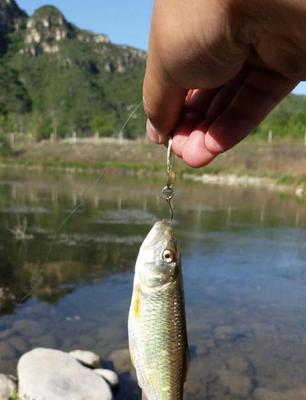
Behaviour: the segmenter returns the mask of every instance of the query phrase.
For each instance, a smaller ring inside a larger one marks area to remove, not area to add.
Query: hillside
[[[145,61],[145,52],[129,47],[112,44],[107,36],[82,30],[66,20],[62,13],[53,6],[45,6],[37,10],[30,18],[18,7],[14,0],[0,0],[0,42],[1,46],[0,69],[0,129],[4,132],[13,132],[27,133],[39,139],[49,137],[51,133],[61,136],[69,135],[74,131],[81,135],[97,132],[101,135],[109,135],[118,131],[130,112],[141,99],[141,86]],[[139,112],[126,129],[126,135],[131,136],[144,132],[144,116]]]
[[[141,88],[146,56],[144,52],[134,48],[112,44],[106,34],[98,34],[80,29],[72,23],[66,20],[65,16],[56,8],[52,6],[40,7],[31,17],[22,11],[14,0],[0,0],[0,141],[12,132],[38,139],[48,138],[52,135],[59,137],[71,136],[74,131],[79,136],[98,134],[102,136],[116,135],[131,112],[141,99]],[[280,104],[276,109],[254,133],[258,136],[266,136],[271,129],[274,135],[304,137],[306,126],[306,96],[297,96],[291,95]],[[144,134],[144,115],[140,110],[130,121],[124,131],[125,137],[132,138]]]

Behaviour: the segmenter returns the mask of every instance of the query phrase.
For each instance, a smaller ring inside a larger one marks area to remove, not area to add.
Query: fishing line
[[[62,222],[55,232],[48,249],[45,258],[40,262],[38,262],[38,270],[33,272],[30,281],[30,287],[29,292],[20,299],[15,302],[16,310],[21,306],[24,302],[32,297],[35,289],[40,283],[43,275],[43,269],[44,265],[48,262],[50,256],[56,243],[57,236],[61,233],[63,229],[66,225],[77,212],[81,209],[84,204],[84,196],[92,191],[99,183],[105,175],[106,167],[104,167],[102,171],[94,182],[88,185],[82,192],[80,197],[83,198],[67,215]],[[131,112],[119,131],[121,134],[131,119],[136,113],[144,102],[140,101]],[[4,325],[4,329],[9,329],[9,321]],[[0,350],[0,359],[3,359],[1,355],[2,352]],[[5,344],[3,342],[2,346]]]
[[[39,283],[42,276],[42,271],[45,264],[47,263],[55,245],[57,237],[62,231],[66,225],[77,212],[81,209],[84,204],[84,200],[81,200],[68,214],[63,220],[62,222],[55,232],[50,244],[45,257],[41,262],[38,262],[38,270],[35,272],[33,274],[30,281],[30,291],[15,303],[16,308],[22,305],[26,300],[32,296],[35,288]],[[106,170],[105,166],[102,171],[94,182],[90,184],[86,187],[81,194],[81,198],[92,191],[104,177]],[[142,99],[134,108],[125,121],[119,131],[119,132],[123,132],[129,122],[143,104]]]
[[[123,132],[125,128],[131,119],[142,105],[143,103],[142,99],[136,106],[132,112],[130,114],[119,131],[119,133]]]

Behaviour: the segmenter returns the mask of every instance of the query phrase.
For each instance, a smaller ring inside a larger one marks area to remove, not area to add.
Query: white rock
[[[89,351],[77,350],[76,350],[69,352],[69,354],[78,361],[82,363],[84,365],[93,368],[99,368],[101,363],[101,361],[100,356],[93,352]]]
[[[94,369],[93,371],[98,375],[105,379],[110,385],[111,387],[115,387],[119,384],[119,380],[118,376],[114,371],[106,369],[101,369]]]
[[[112,400],[113,398],[109,385],[92,371],[83,366],[67,353],[57,350],[42,348],[37,348],[25,354],[20,358],[17,368],[19,384],[19,397],[40,400]]]
[[[9,400],[12,395],[16,389],[16,378],[12,376],[8,375],[0,374],[0,400]]]

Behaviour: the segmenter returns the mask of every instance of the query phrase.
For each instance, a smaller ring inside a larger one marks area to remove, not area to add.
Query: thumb
[[[154,45],[151,41],[143,87],[143,102],[145,112],[150,122],[147,126],[148,128],[148,134],[152,140],[158,143],[165,143],[170,132],[174,130],[180,117],[188,90],[179,85],[172,79],[163,66],[160,56],[156,50]]]

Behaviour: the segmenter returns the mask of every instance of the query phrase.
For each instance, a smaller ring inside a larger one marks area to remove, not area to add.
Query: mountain
[[[26,17],[26,13],[20,9],[14,0],[1,0],[0,3],[0,54],[4,54],[7,49],[6,34],[15,30],[19,30],[23,25]]]
[[[0,0],[0,139],[13,132],[31,136],[36,139],[48,138],[51,134],[61,137],[69,136],[75,131],[79,137],[96,133],[105,136],[118,134],[127,118],[141,99],[141,89],[146,55],[143,51],[127,46],[113,44],[106,34],[98,34],[81,29],[69,22],[57,8],[49,5],[40,8],[31,16],[27,15],[14,0]],[[306,129],[306,97],[289,95],[253,133],[266,136],[271,129],[275,135],[304,136]],[[124,131],[124,136],[132,138],[143,134],[145,118],[142,112],[138,111],[129,122]]]
[[[102,135],[110,135],[118,132],[128,116],[141,99],[141,88],[146,56],[145,52],[131,47],[112,44],[108,36],[80,29],[66,19],[64,15],[56,8],[48,5],[40,8],[31,16],[22,11],[14,0],[0,0],[0,133],[17,132],[30,135],[38,139],[46,138],[53,134],[60,136],[69,136],[75,131],[79,135],[98,133]],[[139,111],[124,130],[128,138],[144,132],[144,115]]]

